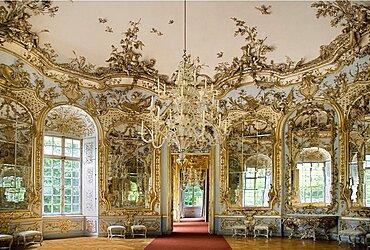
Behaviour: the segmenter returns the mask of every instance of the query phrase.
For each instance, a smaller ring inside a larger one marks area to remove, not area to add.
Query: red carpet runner
[[[195,221],[184,221],[186,222],[174,223],[174,229],[172,235],[160,236],[153,240],[144,250],[231,250],[231,248],[223,237],[218,235],[212,235],[208,234],[208,228],[207,223],[203,222]]]

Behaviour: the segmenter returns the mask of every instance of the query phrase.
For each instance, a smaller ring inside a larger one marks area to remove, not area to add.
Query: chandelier
[[[206,169],[202,169],[201,167],[196,168],[195,165],[196,165],[194,161],[190,159],[190,161],[185,163],[181,171],[181,189],[184,190],[189,186],[193,186],[197,184],[198,184],[200,188],[204,188],[204,182],[206,178]]]
[[[206,134],[206,127],[217,124],[221,125],[221,114],[217,115],[219,110],[219,103],[215,99],[216,92],[212,83],[209,84],[206,77],[198,75],[202,67],[198,65],[199,59],[192,61],[190,55],[186,51],[186,0],[184,3],[184,52],[175,75],[175,85],[166,89],[166,84],[163,84],[163,92],[161,89],[161,84],[158,78],[158,95],[161,102],[157,101],[152,97],[151,104],[148,109],[149,113],[147,116],[150,119],[149,126],[144,127],[144,122],[142,122],[140,134],[143,141],[153,144],[154,148],[160,148],[166,140],[169,145],[176,145],[179,155],[177,159],[178,163],[183,165],[186,160],[186,154],[190,152],[190,148],[202,145],[207,141]]]

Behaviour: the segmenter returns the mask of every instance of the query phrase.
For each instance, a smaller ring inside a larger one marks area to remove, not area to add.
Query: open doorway
[[[172,154],[173,194],[173,232],[180,232],[187,228],[198,228],[199,225],[202,225],[202,229],[198,229],[202,231],[208,232],[209,208],[209,180],[210,158],[210,154],[198,154],[188,155],[186,163],[182,165],[176,162],[177,154]]]

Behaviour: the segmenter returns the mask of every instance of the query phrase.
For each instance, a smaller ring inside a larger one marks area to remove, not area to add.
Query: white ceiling
[[[50,42],[59,55],[58,62],[65,62],[74,57],[73,52],[86,57],[88,61],[98,66],[105,66],[111,50],[111,45],[118,46],[123,33],[129,26],[129,21],[137,21],[141,19],[139,38],[145,45],[142,53],[144,59],[155,58],[157,62],[155,67],[162,74],[172,75],[181,59],[183,47],[183,2],[178,1],[56,1],[55,5],[60,7],[55,17],[43,16],[31,17],[34,32],[49,29],[49,32],[40,34],[40,45]],[[319,56],[320,46],[329,43],[341,32],[339,28],[331,28],[328,18],[315,18],[316,9],[311,7],[312,2],[304,1],[275,1],[271,2],[233,1],[189,1],[187,5],[187,49],[194,59],[198,55],[202,63],[209,65],[202,71],[211,76],[215,74],[214,67],[221,62],[231,62],[233,57],[240,57],[242,53],[240,49],[243,45],[243,37],[234,37],[235,23],[229,18],[234,17],[245,21],[250,26],[257,26],[258,33],[261,38],[267,37],[266,44],[275,46],[275,50],[268,55],[268,61],[285,62],[288,55],[294,61],[304,58],[309,61]],[[262,15],[260,11],[255,8],[262,5],[271,5],[271,15]],[[163,33],[162,37],[150,32],[153,27]],[[99,23],[98,18],[107,18],[107,23]],[[113,33],[105,32],[106,26],[112,27]],[[219,52],[223,52],[223,56],[219,58],[215,55]],[[169,20],[174,20],[174,24],[169,24]]]

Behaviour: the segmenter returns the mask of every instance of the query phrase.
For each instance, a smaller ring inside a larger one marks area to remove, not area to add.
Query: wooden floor
[[[332,250],[336,249],[341,250],[352,249],[360,250],[367,249],[362,245],[357,245],[355,249],[345,242],[340,247],[336,241],[317,240],[316,242],[309,239],[305,239],[303,240],[295,238],[290,240],[288,238],[274,237],[268,239],[260,237],[256,238],[250,237],[245,238],[243,237],[237,237],[225,236],[225,238],[233,250],[234,249],[238,250],[253,249],[261,250],[270,249],[278,250],[283,249],[306,250],[316,249],[325,250]],[[131,250],[142,250],[155,238],[137,238],[133,239],[129,238],[125,239],[117,238],[109,239],[102,237],[79,237],[77,238],[59,239],[49,240],[45,240],[41,246],[37,245],[28,246],[27,249],[70,250],[81,250],[85,249],[92,250],[114,249]],[[25,249],[22,247],[15,247],[16,250]]]

